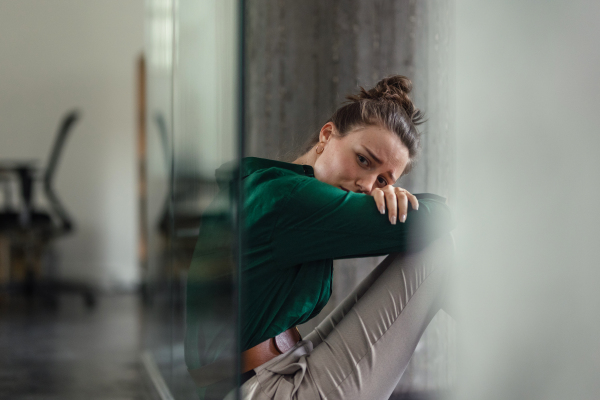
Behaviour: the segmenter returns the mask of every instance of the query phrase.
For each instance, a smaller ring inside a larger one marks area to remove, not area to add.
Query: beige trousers
[[[454,249],[452,238],[448,235],[434,242],[419,252],[408,254],[392,254],[373,270],[354,290],[320,325],[293,348],[255,369],[256,374],[241,387],[242,399],[247,400],[325,400],[379,400],[387,400],[398,383],[408,363],[423,332],[440,307],[441,296],[453,265]]]

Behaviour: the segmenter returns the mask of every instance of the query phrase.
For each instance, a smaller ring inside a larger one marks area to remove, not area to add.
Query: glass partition
[[[148,250],[145,289],[147,303],[144,362],[148,370],[156,370],[156,379],[166,395],[174,399],[223,398],[234,386],[237,357],[236,309],[237,205],[236,182],[240,150],[239,125],[238,5],[235,0],[152,0],[147,3],[147,161]]]

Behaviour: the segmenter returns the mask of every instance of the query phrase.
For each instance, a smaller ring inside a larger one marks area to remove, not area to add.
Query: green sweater
[[[450,212],[443,198],[433,195],[419,195],[419,211],[409,209],[406,223],[390,224],[387,215],[379,214],[372,196],[345,191],[315,179],[312,167],[258,158],[246,158],[242,160],[244,233],[241,298],[241,350],[245,350],[294,326],[304,323],[318,314],[327,303],[331,294],[334,259],[366,257],[418,249],[455,227]],[[190,271],[190,277],[207,262],[207,248],[214,249],[214,232],[210,232],[211,227],[204,222]],[[194,316],[190,315],[190,288],[188,284],[188,331]]]

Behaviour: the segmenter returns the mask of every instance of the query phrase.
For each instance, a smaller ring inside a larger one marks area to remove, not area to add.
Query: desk
[[[22,206],[19,217],[20,226],[25,227],[29,225],[31,220],[33,193],[33,185],[35,177],[39,170],[37,160],[26,160],[22,161],[18,160],[0,160],[0,175],[11,176],[16,176],[19,181]]]

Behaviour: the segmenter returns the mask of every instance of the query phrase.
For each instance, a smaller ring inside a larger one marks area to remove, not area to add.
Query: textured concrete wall
[[[267,157],[282,156],[300,146],[309,134],[320,128],[346,95],[355,91],[358,85],[371,85],[383,76],[400,72],[411,76],[414,72],[413,56],[415,39],[409,35],[415,24],[415,2],[410,1],[334,0],[309,0],[301,2],[290,0],[249,0],[247,4],[247,131],[248,154]]]
[[[290,159],[311,133],[319,129],[348,94],[356,92],[359,86],[370,87],[383,77],[392,74],[402,74],[412,79],[414,84],[413,101],[428,115],[428,121],[423,127],[423,151],[420,164],[398,184],[414,192],[431,192],[453,198],[454,151],[451,116],[449,66],[451,51],[451,2],[438,0],[306,0],[301,2],[290,0],[246,0],[246,155],[276,159]],[[398,391],[434,391],[446,388],[451,383],[454,369],[451,361],[453,325],[446,315],[440,313],[427,331],[398,387]],[[326,315],[382,258],[335,261],[333,298],[321,315]],[[300,328],[306,332],[318,323],[318,317]]]

